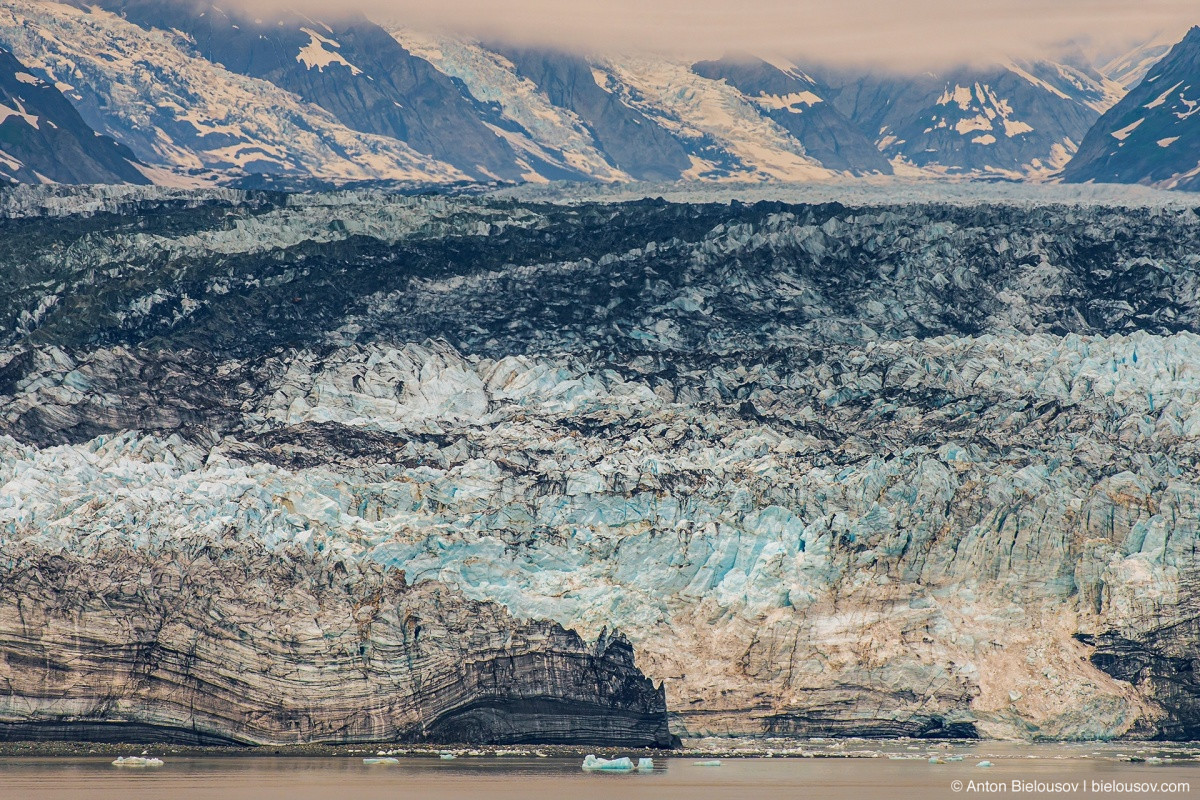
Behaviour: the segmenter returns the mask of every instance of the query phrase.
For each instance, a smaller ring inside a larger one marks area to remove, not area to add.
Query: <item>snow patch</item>
[[[39,128],[40,117],[26,113],[18,100],[17,104],[20,108],[19,111],[0,102],[0,124],[4,123],[11,117],[17,117],[23,120],[27,124],[35,129]]]
[[[971,89],[967,87],[956,85],[953,90],[946,89],[937,101],[937,105],[948,105],[952,102],[958,105],[961,110],[965,111],[970,109],[973,95]]]
[[[300,29],[310,37],[309,44],[300,49],[296,57],[297,61],[304,64],[309,71],[314,68],[323,72],[325,68],[335,64],[347,67],[355,77],[364,72],[344,58],[337,50],[341,47],[339,43],[320,34],[310,28],[305,27]]]
[[[1144,108],[1149,109],[1157,108],[1163,104],[1171,93],[1181,85],[1183,81],[1180,81],[1165,91],[1153,101],[1143,106]]]
[[[991,122],[984,114],[979,114],[974,117],[961,119],[954,126],[957,132],[964,135],[976,131],[986,131],[994,129]]]
[[[822,98],[810,91],[802,91],[780,96],[763,93],[751,99],[761,107],[773,110],[786,110],[790,112],[797,113],[804,108],[823,102]]]
[[[1144,122],[1145,118],[1141,118],[1130,124],[1116,131],[1111,132],[1111,136],[1116,139],[1123,142],[1134,130]]]
[[[1003,120],[1005,131],[1005,135],[1010,138],[1025,133],[1033,132],[1034,128],[1025,122],[1006,119]]]

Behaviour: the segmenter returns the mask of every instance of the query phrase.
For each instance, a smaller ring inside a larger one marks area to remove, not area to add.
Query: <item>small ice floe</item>
[[[630,758],[626,757],[611,760],[600,758],[594,755],[590,754],[586,756],[582,766],[583,771],[594,772],[594,771],[617,772],[630,772],[634,770],[634,765]]]
[[[539,758],[548,758],[550,754],[540,750],[534,752],[535,756]]]
[[[164,762],[160,759],[155,757],[133,756],[129,757],[119,757],[111,763],[113,766],[124,767],[158,767],[163,766]]]
[[[439,753],[440,759],[445,760],[453,760],[457,757],[453,752],[443,751]]]
[[[977,763],[977,767],[989,768],[995,765],[991,761],[984,760]]]
[[[364,765],[385,765],[398,764],[399,760],[393,757],[367,757],[362,759]]]
[[[694,766],[709,767],[717,767],[721,766],[721,760],[707,760],[705,761],[700,761],[694,762]]]
[[[647,757],[643,757],[638,759],[637,768],[637,772],[652,772],[654,768],[654,763],[652,758]]]
[[[928,759],[928,763],[933,764],[943,764],[947,762],[940,757],[936,756],[932,756]]]
[[[960,755],[951,755],[946,758],[946,762],[961,762],[964,760],[964,756]]]
[[[1154,765],[1163,763],[1163,759],[1158,757],[1150,756],[1145,759],[1146,764]]]

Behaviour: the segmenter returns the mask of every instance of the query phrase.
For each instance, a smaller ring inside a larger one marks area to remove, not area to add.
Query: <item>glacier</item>
[[[1183,668],[1197,645],[1200,346],[1197,313],[1200,219],[1182,200],[1064,201],[1067,187],[1021,202],[697,202],[390,197],[377,192],[285,197],[260,192],[80,191],[15,189],[0,201],[13,285],[5,290],[0,358],[0,584],[0,647],[17,688],[0,699],[0,729],[100,731],[106,719],[213,740],[512,739],[535,705],[514,680],[558,704],[529,725],[543,739],[669,743],[670,735],[969,736],[1036,739],[1194,738],[1200,728],[1200,688]],[[269,692],[275,680],[305,712],[288,716]],[[121,659],[102,658],[104,641],[122,643]],[[597,703],[621,710],[602,730]],[[412,662],[417,623],[424,648]],[[458,663],[478,667],[452,681]]]

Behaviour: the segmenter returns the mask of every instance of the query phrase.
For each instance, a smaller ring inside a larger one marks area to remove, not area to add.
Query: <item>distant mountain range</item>
[[[1119,120],[1162,71],[1155,65],[1170,45],[1158,39],[1104,65],[1031,61],[910,75],[834,69],[815,64],[739,55],[694,63],[667,58],[614,54],[581,55],[429,34],[345,15],[321,21],[293,13],[262,19],[195,0],[8,0],[0,10],[0,178],[25,182],[143,182],[303,188],[365,184],[427,185],[485,181],[806,180],[846,175],[972,176],[1014,180],[1050,178],[1064,168],[1084,143],[1083,152],[1063,174],[1066,179],[1185,184],[1183,162],[1200,144],[1190,125],[1175,126],[1155,140],[1174,139],[1153,151],[1142,146],[1142,134],[1113,148],[1110,121]],[[1170,80],[1184,105],[1191,74],[1200,88],[1196,37],[1190,33],[1162,63],[1173,62]],[[1179,110],[1168,97],[1159,117]]]

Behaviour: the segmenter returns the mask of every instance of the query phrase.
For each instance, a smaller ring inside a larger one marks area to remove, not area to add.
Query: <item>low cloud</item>
[[[1080,47],[1099,54],[1118,52],[1160,33],[1179,39],[1190,25],[1200,23],[1200,10],[1194,0],[843,0],[837,4],[804,0],[626,0],[585,1],[539,0],[351,0],[349,5],[377,20],[419,28],[448,30],[484,38],[499,38],[521,44],[549,45],[578,50],[638,50],[690,56],[708,56],[730,51],[748,51],[839,63],[867,63],[908,68],[953,63],[977,63],[1007,57],[1035,57]],[[314,14],[327,14],[330,3],[313,0],[240,0],[246,8],[266,12],[279,8],[306,8]]]

